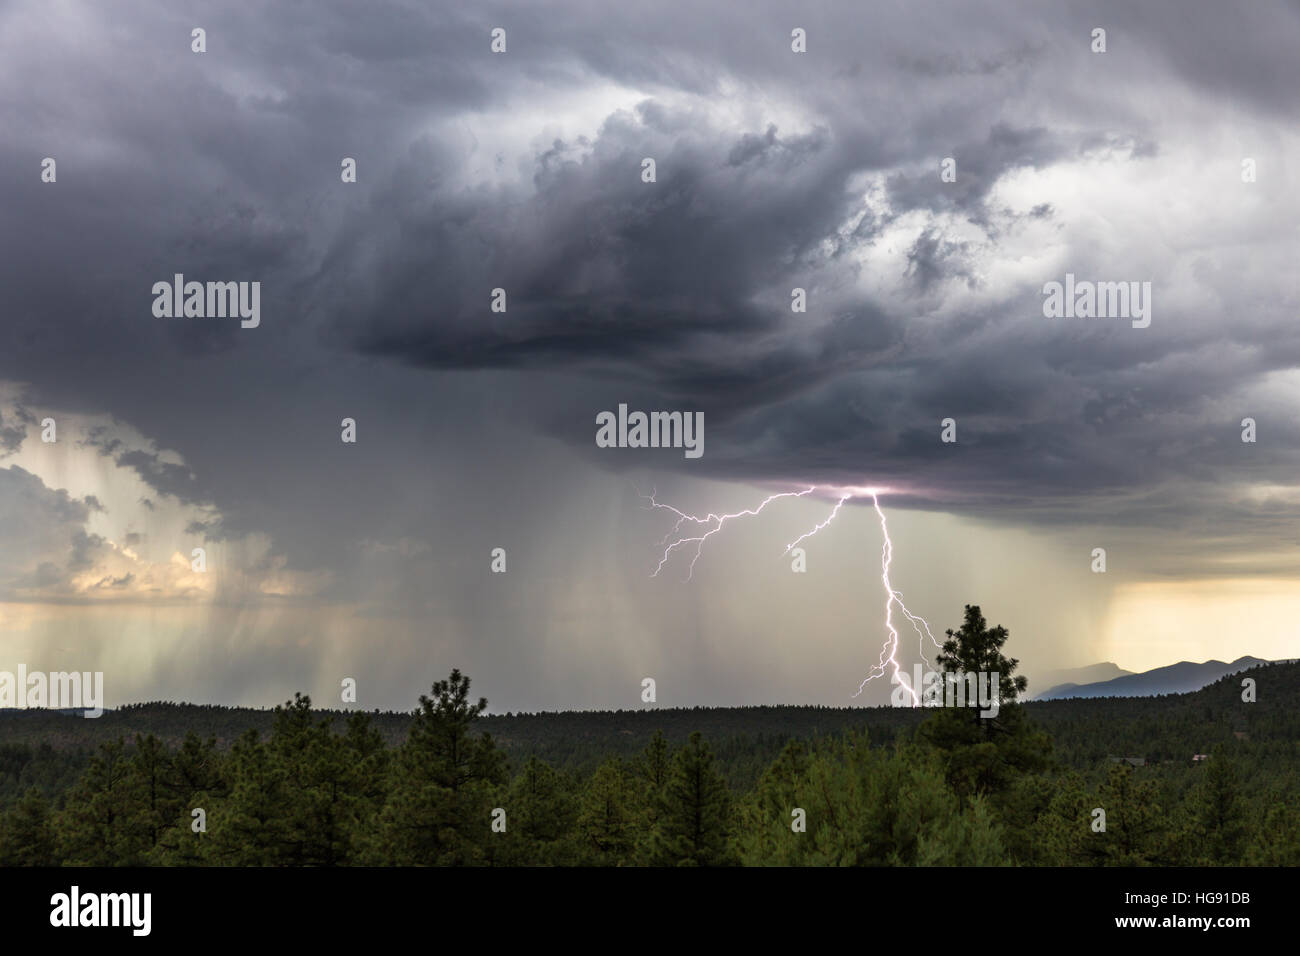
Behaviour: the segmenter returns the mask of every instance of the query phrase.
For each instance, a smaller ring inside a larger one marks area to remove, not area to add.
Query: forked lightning
[[[930,666],[924,650],[927,637],[935,648],[942,649],[924,618],[914,614],[904,604],[901,593],[893,588],[889,575],[892,562],[893,548],[885,515],[879,504],[878,494],[881,489],[852,487],[846,488],[814,485],[798,492],[784,492],[770,495],[753,508],[732,513],[693,515],[658,501],[655,492],[642,496],[654,508],[668,511],[676,517],[673,527],[662,541],[664,550],[651,576],[656,578],[679,549],[693,550],[686,579],[690,581],[706,540],[721,531],[727,522],[760,514],[772,502],[786,498],[800,498],[819,492],[837,500],[828,517],[787,545],[785,554],[825,528],[837,517],[845,503],[852,499],[870,497],[879,519],[882,533],[881,579],[886,595],[884,628],[887,634],[877,663],[852,696],[859,696],[869,682],[882,676],[892,668],[892,680],[904,688],[916,707],[920,704],[916,690],[908,683],[897,658],[900,637],[893,620],[894,605],[906,617],[917,633],[921,660]]]

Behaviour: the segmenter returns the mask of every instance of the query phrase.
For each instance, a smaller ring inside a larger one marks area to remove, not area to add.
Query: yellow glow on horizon
[[[1246,655],[1267,659],[1300,658],[1300,581],[1293,579],[1208,579],[1121,585],[1116,592],[1103,626],[1102,654],[1098,660],[1109,660],[1130,671],[1141,671],[1182,661],[1233,660]]]

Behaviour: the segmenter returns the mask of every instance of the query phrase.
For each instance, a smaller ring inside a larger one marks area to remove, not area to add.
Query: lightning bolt
[[[773,502],[786,498],[801,498],[823,489],[837,499],[829,516],[786,546],[786,555],[802,542],[820,532],[833,522],[847,502],[855,498],[870,498],[879,519],[883,540],[881,555],[881,581],[887,597],[884,615],[885,639],[877,662],[852,696],[859,697],[868,683],[892,671],[892,680],[904,688],[915,707],[920,703],[915,689],[907,681],[898,659],[901,637],[894,623],[895,605],[916,632],[920,659],[929,667],[925,644],[927,638],[936,649],[943,650],[925,619],[911,612],[904,603],[902,592],[893,588],[890,577],[894,549],[885,514],[879,503],[877,488],[835,488],[813,485],[801,491],[777,493],[769,496],[753,508],[726,514],[709,513],[702,516],[687,513],[659,501],[654,490],[648,495],[641,495],[652,509],[666,510],[675,517],[674,525],[661,542],[664,549],[651,576],[656,578],[679,549],[692,554],[685,580],[690,580],[707,539],[721,532],[727,522],[758,515]]]

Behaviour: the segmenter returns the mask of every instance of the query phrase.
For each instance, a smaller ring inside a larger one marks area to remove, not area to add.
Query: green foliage
[[[447,680],[434,683],[431,697],[422,695],[407,739],[395,755],[386,803],[380,815],[377,837],[369,855],[369,862],[403,865],[465,865],[485,862],[493,788],[505,781],[505,762],[490,735],[475,736],[470,729],[488,705],[484,698],[473,704],[468,699],[470,680],[455,669]]]
[[[1234,764],[1223,745],[1218,745],[1213,750],[1200,782],[1193,791],[1189,801],[1190,829],[1197,842],[1199,862],[1218,864],[1231,864],[1239,861],[1247,832],[1244,803]]]
[[[657,811],[648,849],[648,863],[657,866],[719,866],[733,864],[735,860],[730,844],[731,797],[725,782],[716,769],[714,754],[697,731],[675,756],[657,795]]]
[[[29,866],[34,867],[53,866],[59,864],[59,854],[49,807],[45,799],[37,789],[33,788],[26,791],[15,806],[0,821],[0,866]]]
[[[94,866],[137,865],[144,862],[150,821],[144,818],[145,799],[140,789],[141,774],[126,752],[124,741],[120,739],[103,745],[92,759],[87,771],[70,795],[65,809],[57,816],[55,827],[59,840],[59,852],[65,863]]]
[[[982,796],[965,802],[945,785],[940,757],[922,746],[906,742],[891,750],[869,747],[865,735],[830,741],[809,756],[799,746],[789,748],[761,783],[748,815],[750,838],[741,841],[746,864],[862,866],[998,865],[1006,861],[998,826]],[[804,811],[806,832],[795,832],[795,810]]]
[[[533,756],[500,799],[500,806],[507,809],[508,826],[505,835],[494,834],[489,843],[494,863],[504,865],[572,865],[579,860],[579,840],[576,830],[578,799],[574,786],[546,764]]]
[[[354,715],[345,734],[334,734],[330,721],[314,719],[310,698],[296,694],[293,701],[276,708],[271,737],[264,744],[252,730],[235,745],[229,767],[232,783],[229,799],[221,802],[211,825],[213,836],[207,843],[213,861],[234,865],[307,866],[347,865],[359,860],[362,825],[376,814],[383,793],[374,783],[383,773],[387,757],[365,714]]]
[[[1251,865],[1274,866],[1300,866],[1300,806],[1278,802],[1268,806],[1261,825],[1255,832],[1246,852],[1245,862]]]
[[[942,666],[1000,672],[1003,695],[997,718],[979,718],[975,708],[748,708],[488,717],[485,700],[471,701],[468,679],[455,670],[408,716],[317,711],[303,695],[267,712],[161,704],[124,708],[96,720],[26,712],[0,714],[0,865],[732,865],[1297,865],[1300,849],[1300,664],[1272,665],[1251,672],[1263,690],[1257,703],[1241,702],[1239,674],[1192,694],[1164,698],[1019,702],[1023,684],[1002,649],[1007,636],[970,607],[961,630],[949,632]],[[717,731],[715,737],[681,731],[692,723]],[[505,813],[504,833],[491,827],[495,807]],[[1105,831],[1092,827],[1096,809],[1105,810]],[[32,727],[58,728],[34,740]]]
[[[586,860],[597,865],[619,865],[631,859],[647,818],[645,799],[628,765],[618,758],[610,757],[592,775],[583,791],[577,825]]]
[[[1086,851],[1094,862],[1124,866],[1153,865],[1175,865],[1181,862],[1177,846],[1178,834],[1173,819],[1162,803],[1156,783],[1149,779],[1139,780],[1134,768],[1125,762],[1111,765],[1106,783],[1098,791],[1096,805],[1105,810],[1107,830],[1087,842]]]

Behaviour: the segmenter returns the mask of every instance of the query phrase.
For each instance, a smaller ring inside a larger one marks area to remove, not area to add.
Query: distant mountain
[[[1036,692],[1046,689],[1053,691],[1059,691],[1063,685],[1075,686],[1106,681],[1133,673],[1111,662],[1106,662],[1080,667],[1039,672],[1028,671],[1030,683],[1030,699],[1040,699]]]
[[[1137,697],[1187,693],[1197,691],[1227,675],[1269,663],[1268,661],[1248,656],[1244,656],[1230,663],[1214,660],[1198,663],[1186,661],[1140,673],[1128,673],[1111,679],[1089,682],[1068,682],[1054,686],[1030,699],[1047,700],[1068,698]],[[1096,665],[1102,667],[1115,665]]]

